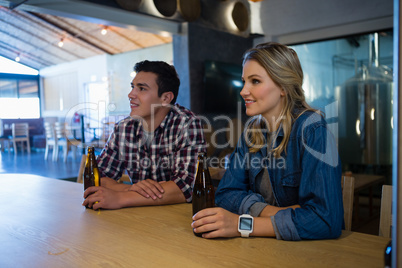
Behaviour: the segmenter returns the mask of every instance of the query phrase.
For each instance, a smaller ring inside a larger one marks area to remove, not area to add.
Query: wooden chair
[[[59,122],[55,122],[54,125],[54,129],[56,144],[56,150],[54,150],[55,155],[54,156],[54,161],[58,161],[58,153],[60,146],[62,149],[64,162],[68,161],[67,160],[69,150],[70,150],[71,147],[73,151],[73,156],[75,159],[76,153],[76,147],[73,143],[68,140],[66,133],[66,124],[61,123]]]
[[[48,158],[49,150],[52,149],[53,151],[53,155],[52,160],[55,161],[56,150],[58,150],[57,141],[55,138],[55,135],[54,130],[52,126],[49,122],[44,122],[45,133],[46,139],[45,153],[44,158],[46,161]]]
[[[0,141],[1,151],[4,151],[5,143],[7,143],[8,148],[8,152],[10,150],[9,141],[9,137],[5,135],[4,134],[3,123],[1,118],[0,121]]]
[[[131,182],[130,178],[127,174],[123,174],[118,181],[118,183],[123,183],[127,182],[127,183],[131,184]]]
[[[354,195],[354,191],[355,177],[343,176],[342,179],[342,188],[343,200],[344,212],[345,230],[350,231],[351,231],[352,224],[353,208]]]
[[[231,148],[235,148],[238,141],[239,140],[244,129],[244,127],[240,119],[240,121],[239,122],[238,118],[231,118],[231,124],[229,121],[228,126],[228,127],[230,130],[226,132],[226,138]]]
[[[55,151],[55,161],[59,160],[58,159],[58,152],[60,147],[62,148],[64,157],[64,163],[65,161],[66,163],[68,154],[69,146],[67,138],[65,132],[64,124],[63,124],[59,122],[55,122],[54,125],[55,138],[57,141],[57,147]]]
[[[86,155],[82,155],[81,161],[80,164],[79,172],[77,178],[77,183],[83,183],[83,175],[85,167],[86,161]],[[123,174],[121,178],[116,182],[121,183],[127,182],[131,184],[131,181],[128,175],[127,174]]]
[[[14,151],[16,155],[17,153],[17,142],[21,142],[22,146],[21,147],[23,151],[24,143],[25,141],[27,145],[27,150],[29,154],[31,152],[30,148],[29,133],[29,127],[28,123],[13,123],[11,127],[12,129],[12,135],[10,139],[9,140],[10,143],[13,143]]]
[[[84,154],[81,159],[80,166],[77,178],[77,183],[83,183],[83,175],[85,167],[86,159],[86,155]]]
[[[392,186],[390,185],[383,185],[382,190],[380,217],[379,230],[379,236],[387,237],[389,238],[391,237],[392,221]]]

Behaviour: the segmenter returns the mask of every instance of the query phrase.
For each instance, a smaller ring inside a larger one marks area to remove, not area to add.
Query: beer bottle
[[[100,177],[96,160],[94,147],[90,146],[89,146],[87,150],[88,150],[85,167],[83,176],[84,176],[84,189],[85,191],[88,187],[95,186],[100,186]]]
[[[205,153],[201,152],[198,155],[197,168],[194,186],[193,189],[192,203],[193,215],[195,215],[199,211],[206,208],[214,207],[215,203],[214,196],[214,187],[212,183],[209,171],[207,166]],[[197,236],[201,237],[203,235],[200,233],[193,233]]]

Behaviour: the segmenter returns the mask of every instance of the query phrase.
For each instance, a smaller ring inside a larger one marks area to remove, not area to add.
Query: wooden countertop
[[[0,174],[0,200],[1,204],[0,239],[0,267],[336,267],[383,267],[383,251],[389,239],[377,236],[344,231],[340,239],[331,240],[290,242],[267,238],[238,238],[209,240],[195,237],[190,226],[191,222],[191,204],[184,204],[153,207],[145,207],[95,211],[81,207],[83,190],[82,184],[22,174],[16,175]]]

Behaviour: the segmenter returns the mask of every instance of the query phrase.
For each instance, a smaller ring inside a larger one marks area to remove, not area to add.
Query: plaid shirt
[[[147,179],[152,179],[156,181],[174,181],[182,191],[188,203],[192,201],[192,191],[196,169],[197,156],[200,151],[206,151],[206,144],[200,120],[192,112],[185,108],[176,104],[168,113],[166,117],[154,132],[151,142],[147,144],[146,137],[141,121],[128,117],[122,120],[115,125],[114,130],[104,148],[98,158],[98,167],[102,177],[109,177],[116,180],[120,178],[125,169],[133,183]]]

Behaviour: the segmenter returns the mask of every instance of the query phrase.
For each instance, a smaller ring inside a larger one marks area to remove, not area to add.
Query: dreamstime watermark
[[[210,117],[202,115],[197,115],[197,117],[189,117],[175,105],[152,105],[150,111],[150,119],[146,120],[139,116],[131,116],[132,120],[139,120],[148,129],[155,129],[157,122],[154,116],[158,111],[158,109],[165,108],[175,109],[180,125],[176,138],[161,144],[152,144],[153,149],[160,150],[177,145],[194,146],[199,146],[199,139],[200,135],[206,137],[207,145],[207,149],[211,146],[216,149],[234,148],[244,131],[249,131],[243,135],[248,145],[253,143],[249,140],[250,134],[254,131],[258,131],[264,135],[270,135],[267,128],[255,130],[248,126],[255,121],[255,117],[250,117],[243,123],[241,107],[244,103],[238,102],[236,116],[232,117],[223,114]],[[81,103],[71,108],[66,115],[65,120],[67,124],[67,135],[71,141],[79,147],[87,145],[74,137],[74,132],[81,131],[81,127],[73,123],[76,114],[88,114],[88,110],[94,113],[98,112],[97,125],[104,131],[112,132],[113,127],[119,132],[120,140],[125,141],[120,143],[121,148],[138,148],[146,143],[145,137],[142,139],[129,139],[126,137],[134,137],[136,133],[120,134],[124,132],[118,130],[118,125],[113,124],[129,116],[127,115],[109,115],[117,107],[112,104],[107,106],[105,102],[97,103]],[[338,103],[337,101],[325,106],[325,110],[326,120],[331,119],[327,125],[325,137],[325,152],[321,152],[306,143],[306,137],[301,138],[305,150],[317,159],[329,165],[334,167],[339,164],[339,160],[336,146],[338,134]],[[254,167],[287,168],[284,157],[262,159],[258,161],[246,155],[241,159],[237,156],[233,157],[235,167]],[[208,162],[211,167],[217,167],[221,168],[228,167],[229,163],[228,157],[209,156]],[[321,120],[321,116],[316,113],[312,113],[302,126],[303,129],[307,128]],[[168,161],[150,162],[158,167],[171,167],[179,165],[174,158]],[[101,139],[97,140],[99,148],[103,148],[107,140],[108,135]],[[267,143],[260,145],[260,149],[268,149],[271,145]],[[142,167],[147,168],[150,164],[143,159]],[[218,135],[223,133],[226,139],[219,141]],[[225,126],[217,129],[216,125]],[[121,157],[127,158],[124,154]]]

